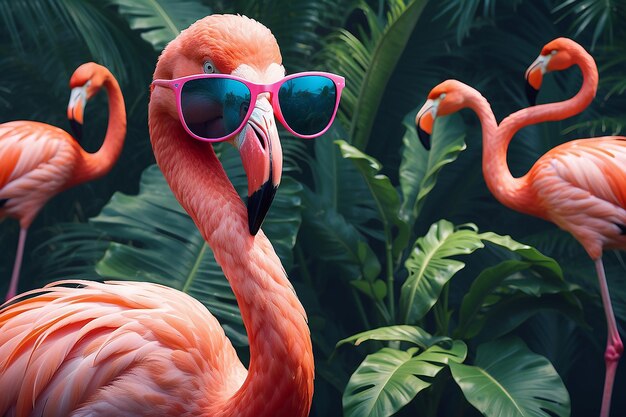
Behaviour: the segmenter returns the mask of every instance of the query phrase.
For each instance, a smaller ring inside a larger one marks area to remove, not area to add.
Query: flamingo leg
[[[22,262],[24,247],[28,228],[21,228],[19,238],[17,252],[16,256],[12,275],[9,288],[5,300],[7,301],[14,297],[17,293],[18,282],[19,280],[19,275]]]
[[[611,398],[614,380],[619,360],[623,351],[623,344],[618,332],[616,321],[613,311],[604,269],[602,259],[595,260],[595,264],[601,292],[601,296],[608,326],[607,344],[605,352],[605,362],[606,366],[604,387],[601,411],[600,417],[609,417]]]

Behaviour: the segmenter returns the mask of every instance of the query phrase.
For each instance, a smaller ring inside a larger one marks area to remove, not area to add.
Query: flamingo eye
[[[209,62],[208,60],[203,63],[203,72],[207,74],[211,74],[216,72],[214,64],[210,61]]]
[[[550,55],[554,55],[559,51],[555,50],[551,50],[550,53]]]
[[[441,100],[445,99],[446,95],[446,93],[442,93],[442,95],[441,93],[438,99],[441,101]]]

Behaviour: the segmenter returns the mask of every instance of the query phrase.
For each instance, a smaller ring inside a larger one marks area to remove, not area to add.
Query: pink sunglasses
[[[270,92],[272,107],[277,118],[291,134],[303,138],[312,138],[320,136],[328,130],[337,112],[342,90],[345,85],[345,78],[335,74],[322,72],[303,72],[289,75],[273,84],[257,84],[235,76],[224,74],[198,74],[170,80],[157,79],[153,81],[152,85],[167,87],[174,90],[180,120],[187,132],[196,139],[212,142],[228,140],[241,131],[254,110],[254,102],[260,93]]]

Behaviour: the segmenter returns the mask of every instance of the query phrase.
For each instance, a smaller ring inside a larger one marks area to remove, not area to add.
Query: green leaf
[[[472,338],[480,332],[488,339],[499,337],[511,331],[528,319],[541,311],[549,310],[561,312],[584,327],[585,323],[579,298],[581,290],[578,286],[561,281],[551,280],[549,276],[530,273],[522,274],[517,273],[533,268],[526,262],[512,260],[504,262],[492,268],[485,269],[474,282],[463,300],[459,316],[459,325],[454,333],[455,337]]]
[[[442,342],[448,342],[452,339],[442,336],[432,336],[420,327],[405,325],[396,325],[392,326],[382,327],[372,330],[362,332],[341,340],[336,344],[336,348],[348,343],[351,343],[357,346],[367,340],[388,341],[402,341],[411,343],[423,349],[427,349],[435,344]]]
[[[363,241],[357,241],[357,254],[361,267],[363,276],[367,281],[372,282],[378,277],[381,271],[381,267],[377,257],[376,257],[374,253],[367,243]]]
[[[366,295],[375,300],[382,300],[386,297],[387,293],[387,286],[385,282],[381,280],[376,280],[372,282],[365,280],[354,280],[349,283]]]
[[[408,403],[421,391],[432,384],[432,379],[448,364],[464,361],[467,351],[466,345],[461,341],[454,341],[447,349],[437,344],[418,354],[418,348],[412,348],[407,351],[385,348],[367,356],[357,369],[352,375],[344,392],[343,401],[344,416],[349,417],[382,417],[391,416]]]
[[[403,0],[387,0],[388,11],[385,19],[381,19],[373,9],[364,1],[359,2],[358,10],[363,13],[368,24],[359,31],[360,38],[345,29],[341,29],[327,39],[327,46],[322,53],[322,60],[329,69],[342,74],[349,80],[343,93],[341,119],[349,127],[351,142],[359,149],[366,149],[373,123],[388,82],[427,1],[423,0],[414,0],[407,2]]]
[[[131,28],[140,32],[143,39],[150,43],[157,52],[161,51],[169,41],[173,40],[183,30],[199,19],[212,14],[211,9],[200,1],[196,0],[169,1],[165,0],[106,0],[111,4],[118,6],[119,13],[126,18]]]
[[[460,270],[464,267],[465,263],[449,258],[456,255],[469,254],[484,246],[475,228],[455,228],[453,224],[445,220],[441,220],[431,226],[427,234],[416,241],[415,246],[405,264],[409,274],[401,289],[400,303],[401,321],[406,324],[415,322],[424,316],[437,301],[444,285]]]
[[[339,214],[361,234],[371,236],[380,240],[384,239],[379,228],[372,228],[369,224],[373,220],[378,219],[378,214],[376,204],[372,198],[368,186],[360,173],[351,161],[342,157],[340,149],[330,138],[345,137],[345,133],[337,123],[331,128],[331,132],[314,142],[315,158],[311,167],[314,182],[314,186],[311,192],[315,212],[322,210],[331,210]]]
[[[377,160],[344,141],[340,139],[337,143],[341,151],[343,157],[352,161],[362,176],[370,191],[372,197],[376,204],[379,214],[384,226],[387,244],[391,244],[392,239],[391,232],[392,225],[395,225],[397,229],[397,236],[394,242],[394,255],[396,255],[405,248],[408,242],[409,232],[407,223],[399,217],[400,201],[398,193],[387,176],[378,173],[383,167]]]
[[[35,276],[44,277],[49,282],[70,278],[77,279],[93,279],[95,273],[94,268],[95,264],[103,255],[110,244],[104,232],[88,224],[78,223],[57,224],[54,228],[55,235],[33,250],[41,262],[37,265],[41,272],[37,272]]]
[[[376,255],[364,238],[354,226],[347,221],[345,217],[333,209],[323,206],[324,202],[317,199],[317,195],[310,190],[305,189],[304,198],[307,210],[303,212],[305,226],[304,230],[307,236],[306,241],[314,245],[313,251],[318,259],[322,259],[324,263],[331,263],[341,270],[340,278],[348,280],[363,279],[371,280],[380,274],[381,267]]]
[[[533,267],[543,270],[542,273],[547,276],[555,278],[562,281],[563,277],[563,274],[560,266],[554,259],[544,255],[535,248],[515,241],[508,235],[504,236],[491,232],[480,233],[480,238],[485,241],[488,241],[514,252],[523,259],[533,264]]]
[[[495,266],[484,269],[473,282],[469,290],[463,298],[459,314],[459,322],[457,330],[455,330],[455,337],[466,338],[470,338],[476,335],[481,327],[481,322],[474,320],[484,306],[485,301],[502,282],[506,278],[512,274],[528,269],[531,265],[527,262],[515,260],[507,260]]]
[[[426,197],[435,186],[440,172],[444,166],[455,161],[460,153],[466,148],[465,139],[465,126],[460,115],[437,118],[433,129],[432,142],[432,147],[430,151],[425,150],[417,137],[415,125],[415,110],[406,116],[404,120],[406,131],[403,139],[404,147],[399,172],[402,195],[401,216],[409,225],[413,225],[418,216]]]
[[[341,156],[340,149],[326,136],[315,141],[315,159],[311,168],[314,181],[314,189],[305,188],[303,193],[305,210],[303,214],[303,244],[310,244],[312,253],[325,265],[330,264],[339,268],[341,277],[347,280],[362,279],[372,280],[378,277],[381,267],[378,258],[368,243],[364,235],[370,233],[369,223],[377,217],[375,203],[363,178],[353,163]],[[335,136],[340,134],[338,127],[333,127],[330,135]]]
[[[486,417],[544,417],[557,416],[564,417],[570,415],[570,402],[569,395],[559,376],[550,362],[545,358],[530,351],[522,341],[515,339],[506,341],[500,340],[478,346],[475,366],[467,365],[453,362],[449,364],[454,379],[461,389],[466,399]]]
[[[580,303],[574,293],[579,288],[563,281],[561,268],[555,260],[544,255],[534,248],[515,241],[509,236],[503,236],[490,232],[479,234],[479,238],[506,249],[505,253],[516,257],[516,259],[508,259],[495,266],[484,269],[473,282],[463,299],[459,314],[459,324],[453,335],[459,338],[470,338],[476,336],[483,328],[488,327],[489,333],[495,336],[507,333],[540,310],[551,308],[563,312],[576,318],[580,318]],[[512,302],[516,308],[503,316],[502,303]],[[493,320],[495,322],[486,327],[487,321]],[[559,294],[549,299],[545,296]]]
[[[564,291],[554,294],[546,294],[539,297],[534,297],[518,294],[500,300],[491,308],[476,320],[482,328],[481,337],[485,340],[493,340],[511,332],[532,317],[542,312],[549,311],[562,313],[569,319],[574,321],[583,328],[590,328],[585,321],[581,303],[578,298],[583,293],[576,286],[570,291]]]

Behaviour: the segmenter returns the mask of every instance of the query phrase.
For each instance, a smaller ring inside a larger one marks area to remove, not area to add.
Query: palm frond
[[[368,222],[378,218],[377,210],[374,202],[370,197],[370,193],[365,182],[353,164],[349,160],[342,158],[339,147],[330,139],[342,139],[346,137],[339,127],[333,127],[330,132],[320,138],[316,139],[315,146],[315,158],[312,163],[312,170],[313,182],[311,194],[315,196],[315,206],[327,210],[333,211],[345,218],[347,222],[357,228],[361,233],[372,234],[377,238],[381,238],[380,232],[368,228]]]
[[[251,1],[245,1],[236,11],[255,19],[271,29],[280,46],[284,65],[289,73],[314,69],[312,65],[312,59],[315,53],[322,47],[323,36],[330,32],[332,28],[343,25],[343,20],[352,8],[355,0],[323,0],[319,1],[297,0],[273,0]]]
[[[471,29],[482,26],[486,22],[493,21],[496,15],[496,0],[471,0],[467,1],[453,0],[444,0],[436,19],[441,18],[445,16],[449,28],[456,28],[456,39],[459,46],[463,39],[469,35]],[[507,3],[511,6],[516,7],[523,0],[516,0]]]
[[[107,0],[107,4],[117,6],[120,14],[126,18],[132,30],[139,31],[143,39],[152,45],[155,51],[161,51],[169,41],[173,39],[184,29],[196,21],[212,13],[212,9],[201,2],[196,0],[184,0],[180,1],[164,0]]]
[[[26,2],[3,1],[0,5],[0,17],[5,23],[4,29],[8,34],[16,51],[21,54],[27,54],[35,56],[53,49],[62,54],[66,53],[73,54],[84,45],[94,60],[108,67],[116,76],[121,83],[126,83],[128,79],[135,83],[142,80],[137,66],[130,66],[126,64],[138,57],[137,44],[130,35],[130,31],[122,26],[120,17],[107,8],[102,2],[91,0],[34,0]]]
[[[623,136],[626,131],[626,117],[606,117],[602,116],[595,119],[577,123],[570,126],[563,131],[564,135],[575,131],[581,132],[580,131],[588,132],[590,137],[599,136]]]
[[[326,47],[321,52],[320,59],[328,68],[345,76],[348,81],[345,89],[339,116],[342,123],[349,127],[349,141],[358,148],[365,149],[369,140],[372,127],[387,84],[426,3],[424,0],[413,0],[406,3],[402,0],[390,0],[386,2],[387,10],[385,18],[379,16],[365,1],[359,4],[358,11],[364,15],[366,24],[358,29],[358,35],[342,28],[329,36]]]
[[[612,44],[602,48],[598,63],[600,74],[599,88],[607,91],[604,99],[608,99],[614,96],[623,96],[626,91],[626,79],[623,75],[623,71],[626,66],[626,36],[623,36]]]
[[[556,19],[557,23],[566,19],[571,20],[570,27],[574,32],[574,38],[588,30],[591,30],[591,49],[594,50],[597,43],[601,37],[605,37],[610,45],[614,39],[614,26],[615,22],[621,22],[626,14],[626,8],[622,1],[606,0],[565,0],[553,9],[554,14],[561,15]]]

